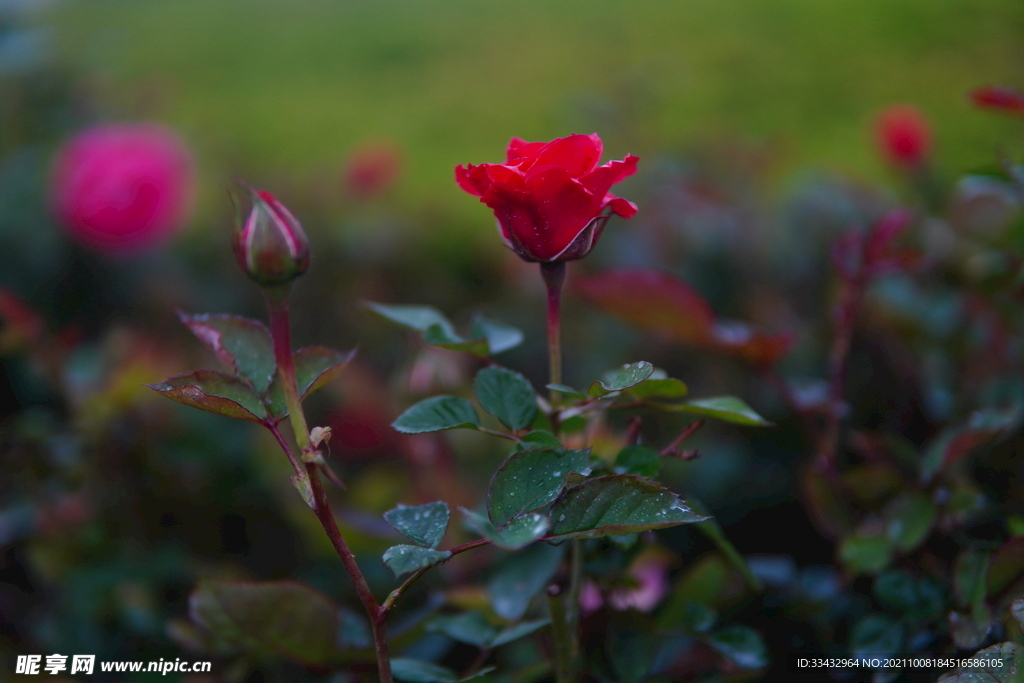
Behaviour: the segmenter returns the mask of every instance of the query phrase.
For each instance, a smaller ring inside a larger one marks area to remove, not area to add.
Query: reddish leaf
[[[922,473],[926,480],[943,468],[973,453],[979,449],[1006,435],[1020,424],[1022,415],[1015,408],[1006,410],[982,410],[974,413],[966,425],[944,431],[926,451],[922,465]]]
[[[574,278],[573,285],[593,304],[623,320],[676,341],[735,356],[756,366],[768,366],[779,360],[792,346],[794,339],[790,333],[769,333],[737,321],[717,320],[711,307],[705,299],[682,280],[668,273],[638,269],[609,271],[595,276]]]
[[[41,338],[45,329],[44,324],[40,316],[15,294],[7,289],[0,288],[0,345],[0,351],[12,350],[34,342]]]
[[[986,86],[975,90],[971,94],[971,98],[975,105],[986,108],[998,110],[1019,115],[1024,115],[1024,92],[1019,91],[1005,86]]]
[[[719,350],[737,355],[746,362],[759,367],[770,367],[789,352],[796,340],[795,335],[791,332],[771,333],[748,326],[744,323],[734,321],[724,322],[720,321],[714,325],[712,342]]]
[[[711,339],[714,314],[707,301],[681,280],[667,273],[649,270],[615,270],[592,276],[574,279],[573,284],[592,303],[627,322],[685,343],[704,343]]]
[[[250,653],[262,656],[273,653],[310,665],[323,665],[334,662],[339,658],[338,639],[339,612],[337,606],[320,593],[304,585],[290,581],[255,583],[231,582],[203,579],[189,598],[190,616],[195,624],[221,642]]]
[[[987,578],[987,595],[993,595],[999,593],[1024,574],[1024,536],[1018,536],[1008,540],[998,548],[990,560]]]
[[[266,410],[259,395],[246,383],[234,377],[214,371],[200,370],[167,379],[162,383],[148,386],[173,400],[199,409],[234,418],[260,422],[266,417]]]

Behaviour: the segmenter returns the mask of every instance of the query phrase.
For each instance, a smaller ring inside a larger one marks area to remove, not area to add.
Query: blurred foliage
[[[274,190],[308,226],[316,254],[294,302],[296,341],[360,350],[348,368],[309,407],[315,423],[333,427],[329,460],[349,489],[335,498],[340,518],[378,596],[396,585],[379,556],[402,538],[380,516],[396,504],[444,500],[478,510],[487,477],[505,454],[475,432],[400,435],[388,426],[407,406],[431,394],[464,391],[478,362],[403,334],[357,305],[358,300],[433,305],[476,340],[477,313],[521,327],[527,341],[500,357],[539,387],[545,383],[541,286],[534,272],[500,249],[486,210],[463,197],[450,178],[457,162],[494,160],[510,135],[543,140],[574,130],[600,129],[613,157],[630,150],[644,159],[626,195],[642,208],[632,222],[613,221],[587,264],[572,265],[566,309],[567,385],[585,388],[606,369],[641,358],[687,381],[692,395],[738,394],[776,424],[773,429],[704,428],[662,467],[662,478],[715,513],[715,526],[667,529],[651,537],[587,540],[594,609],[584,619],[585,648],[596,680],[823,680],[786,671],[787,654],[968,653],[1022,638],[1010,608],[1024,593],[1024,472],[1021,459],[1022,339],[1022,121],[970,109],[964,93],[987,82],[1019,83],[1024,11],[1017,2],[774,2],[521,3],[515,8],[465,2],[65,2],[31,12],[32,2],[0,3],[0,671],[10,672],[17,653],[90,652],[105,660],[170,658],[218,647],[218,681],[343,681],[365,679],[367,638],[351,588],[314,519],[288,483],[288,464],[256,428],[172,405],[141,386],[216,360],[179,327],[173,310],[260,313],[259,296],[237,272],[228,245],[229,206],[221,190],[236,173]],[[62,138],[96,120],[156,118],[178,127],[192,143],[203,173],[198,210],[188,232],[172,248],[132,260],[112,261],[69,243],[46,208],[49,159]],[[464,671],[481,653],[445,610],[462,609],[493,642],[507,622],[543,614],[533,596],[556,574],[561,549],[533,546],[526,552],[460,556],[423,580],[392,626],[399,654]],[[279,657],[235,657],[238,643],[211,643],[187,620],[189,595],[202,577],[200,600],[244,581],[298,580],[316,589],[308,620],[342,604],[335,642],[280,642]],[[917,172],[888,169],[869,141],[872,115],[895,100],[917,104],[935,127],[936,152]],[[615,462],[633,417],[643,417],[644,443],[662,448],[693,420],[678,413],[636,412],[577,432],[596,454],[620,467],[644,467],[643,452]],[[659,269],[671,324],[620,307],[594,287],[613,269]],[[901,205],[912,217],[898,243],[920,257],[851,287],[849,274],[884,217]],[[509,681],[549,681],[542,630],[487,655]],[[317,664],[338,646],[355,653],[350,674],[331,674]],[[661,575],[666,590],[645,613],[635,601]],[[938,671],[905,671],[903,681],[935,680]],[[448,541],[476,537],[451,524]],[[837,331],[849,344],[836,365]]]

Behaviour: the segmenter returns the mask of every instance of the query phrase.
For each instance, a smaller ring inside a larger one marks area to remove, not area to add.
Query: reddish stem
[[[705,424],[705,420],[701,419],[691,424],[684,429],[677,438],[661,451],[659,455],[666,456],[678,454],[678,447],[689,437]]]
[[[312,495],[314,512],[341,560],[371,621],[379,674],[381,683],[393,683],[388,649],[385,612],[376,601],[353,555],[342,535],[331,510],[315,463],[306,461],[304,473],[308,478]],[[289,314],[286,289],[268,289],[264,290],[269,313],[270,325],[278,373],[296,440],[301,456],[311,450],[309,432],[298,392],[291,349]],[[295,454],[275,424],[267,424],[277,441],[292,462],[296,462]]]
[[[540,263],[541,273],[547,289],[547,318],[549,365],[549,384],[562,384],[562,360],[560,327],[561,294],[562,286],[565,278],[566,266],[565,262]],[[556,400],[557,392],[552,391],[551,395],[552,403]]]
[[[819,445],[817,466],[823,471],[833,471],[838,448],[840,429],[844,410],[844,392],[845,374],[855,325],[868,279],[863,267],[855,276],[843,278],[839,303],[835,313],[835,334],[829,356],[829,368],[830,374],[828,410],[824,432]]]

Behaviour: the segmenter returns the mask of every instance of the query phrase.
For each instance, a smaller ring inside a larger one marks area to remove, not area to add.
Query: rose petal
[[[630,176],[636,172],[638,157],[628,154],[625,159],[620,161],[611,161],[595,169],[591,172],[578,179],[589,191],[598,196],[605,196],[613,185]]]
[[[635,215],[639,208],[631,201],[608,194],[604,200],[603,205],[611,208],[613,212],[622,217],[628,219]]]
[[[456,181],[460,188],[469,193],[476,196],[482,196],[487,190],[491,182],[488,176],[485,167],[490,164],[484,164],[477,166],[471,164],[466,167],[460,165],[456,167],[455,171]]]
[[[577,134],[554,140],[544,146],[533,160],[521,164],[520,168],[525,171],[546,165],[558,166],[566,170],[571,177],[578,177],[593,171],[596,167],[603,152],[603,143],[596,134],[582,135]]]
[[[511,164],[534,156],[548,143],[540,142],[529,142],[517,137],[512,137],[506,151],[507,164]]]

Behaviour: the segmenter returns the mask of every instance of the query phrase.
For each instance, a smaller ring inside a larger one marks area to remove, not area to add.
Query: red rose
[[[189,153],[178,137],[168,129],[154,124],[118,124],[94,127],[81,132],[62,148],[55,160],[52,187],[52,201],[55,212],[73,239],[90,249],[113,255],[129,255],[155,247],[171,237],[184,220],[190,201],[192,178],[192,163]]]
[[[876,128],[878,146],[889,162],[898,167],[908,169],[919,168],[926,162],[931,150],[931,131],[927,120],[919,110],[909,105],[896,105],[885,110],[877,117]]]
[[[468,193],[481,197],[481,201],[494,210],[502,237],[507,246],[528,262],[558,262],[582,258],[594,247],[610,214],[605,212],[605,208],[625,218],[631,218],[637,211],[637,205],[609,193],[611,186],[636,172],[637,157],[628,154],[623,161],[614,161],[598,166],[603,150],[602,142],[597,134],[568,136],[545,143],[512,138],[508,146],[506,164],[459,165],[455,170],[457,184]]]

